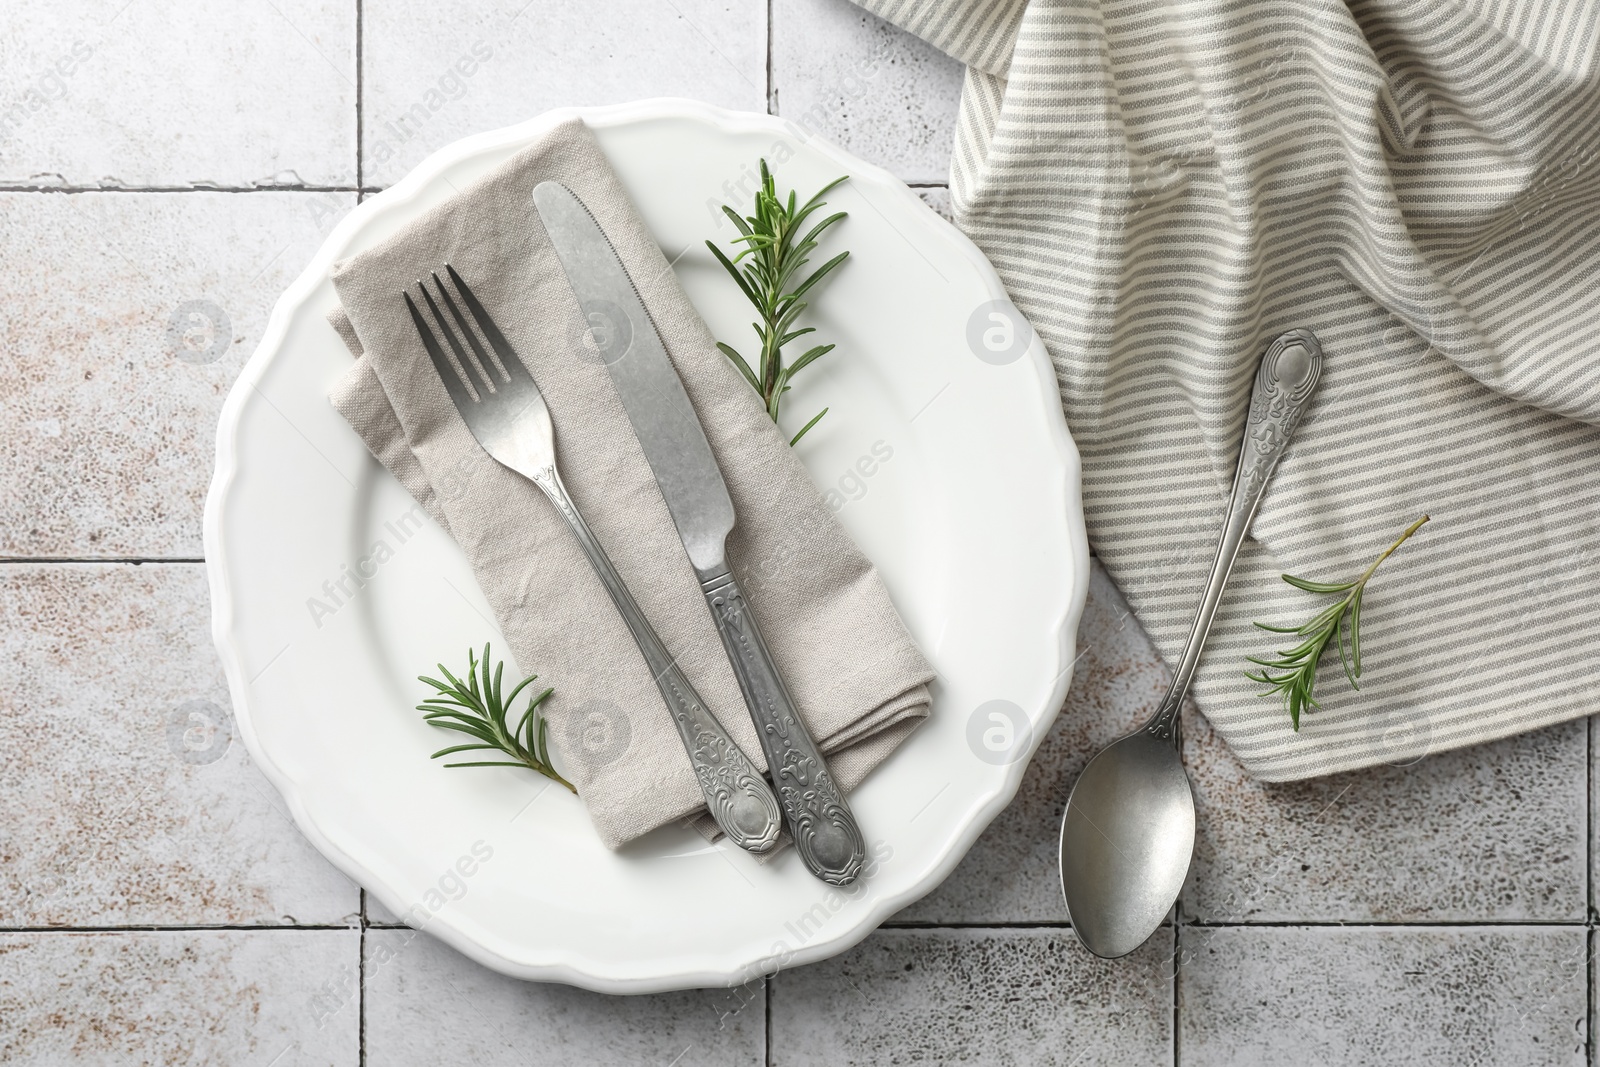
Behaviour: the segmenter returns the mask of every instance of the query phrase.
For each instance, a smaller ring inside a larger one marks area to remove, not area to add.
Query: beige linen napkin
[[[619,251],[683,381],[723,471],[738,519],[727,550],[796,701],[842,785],[850,790],[899,745],[928,713],[931,670],[909,637],[872,565],[850,542],[749,386],[719,352],[586,126],[569,121],[385,243],[336,265],[332,276],[343,307],[330,318],[358,359],[330,397],[371,450],[462,546],[519,666],[556,690],[547,708],[553,746],[606,844],[613,848],[663,824],[698,816],[697,829],[710,825],[693,772],[644,659],[565,524],[535,485],[484,454],[461,420],[420,343],[400,293],[448,261],[466,278],[537,381],[551,411],[559,463],[568,489],[664,642],[728,731],[758,765],[765,766],[755,731],[668,511],[603,365],[583,346],[579,310],[531,203],[532,188],[543,179],[561,180],[585,202]]]

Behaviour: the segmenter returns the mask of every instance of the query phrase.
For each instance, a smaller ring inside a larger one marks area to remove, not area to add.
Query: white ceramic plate
[[[856,542],[876,564],[910,630],[938,672],[931,719],[851,797],[875,859],[870,878],[839,892],[808,875],[791,852],[767,864],[673,826],[612,854],[600,844],[578,799],[530,774],[512,770],[447,771],[428,759],[440,740],[413,709],[423,691],[415,675],[499,635],[461,553],[369,455],[325,397],[351,359],[323,316],[337,301],[327,276],[334,261],[385,238],[575,112],[565,111],[454,144],[345,218],[273,313],[266,335],[225,404],[204,531],[216,635],[242,736],[311,842],[387,907],[486,965],[512,975],[622,993],[729,984],[840,952],[939,883],[1014,793],[1027,760],[1065,697],[1088,572],[1076,450],[1066,432],[1047,355],[1023,325],[1019,342],[990,313],[1004,291],[983,255],[893,176],[776,120],[679,100],[576,111],[589,124],[714,334],[740,344],[749,330],[749,310],[701,243],[731,235],[711,206],[752,192],[757,157],[779,160],[780,182],[806,192],[843,173],[851,180],[828,199],[851,214],[832,239],[855,257],[818,303],[818,327],[839,349],[803,375],[786,408],[799,420],[826,403],[832,412],[798,449]],[[314,616],[307,602],[357,566],[373,575],[335,614]]]

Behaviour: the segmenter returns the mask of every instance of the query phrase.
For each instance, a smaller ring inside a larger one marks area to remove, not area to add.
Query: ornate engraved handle
[[[1279,336],[1263,356],[1255,380],[1228,511],[1214,562],[1190,635],[1175,668],[1172,684],[1158,709],[1142,729],[1155,737],[1178,742],[1177,718],[1239,549],[1260,504],[1267,483],[1304,412],[1320,374],[1323,355],[1316,337],[1309,329],[1296,329]]]
[[[572,501],[553,464],[537,469],[532,478],[565,518],[638,645],[652,673],[693,766],[708,808],[718,826],[740,847],[757,854],[772,849],[781,826],[780,809],[771,788],[751,760],[726,733],[674,661],[632,597],[626,585]]]
[[[843,886],[854,881],[862,869],[866,852],[864,839],[848,804],[802,720],[733,575],[724,570],[709,576],[701,575],[701,586],[754,722],[798,852],[808,869],[828,884]]]

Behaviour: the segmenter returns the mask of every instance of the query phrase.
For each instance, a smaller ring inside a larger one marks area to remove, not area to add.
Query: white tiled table
[[[901,175],[940,209],[961,72],[947,59],[840,0],[432,0],[262,0],[213,6],[153,0],[7,0],[0,24],[0,631],[0,1061],[8,1064],[802,1064],[975,1063],[1118,1064],[1590,1063],[1593,832],[1590,728],[1581,722],[1403,767],[1285,787],[1251,783],[1197,717],[1185,742],[1201,808],[1198,855],[1177,923],[1123,962],[1092,960],[1065,929],[1053,868],[1055,833],[1065,790],[1090,753],[1143,717],[1163,689],[1165,673],[1102,575],[1095,575],[1073,695],[1011,805],[947,883],[851,952],[749,989],[621,998],[506,980],[368,911],[363,894],[308,847],[231,732],[225,686],[210,642],[199,524],[219,406],[276,300],[341,214],[448,141],[558,107],[674,94],[791,116]],[[216,343],[199,359],[178,337],[196,307],[216,325]]]

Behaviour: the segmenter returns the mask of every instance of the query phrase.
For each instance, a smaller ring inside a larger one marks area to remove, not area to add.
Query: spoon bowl
[[[1125,737],[1100,752],[1083,771],[1072,790],[1063,820],[1060,849],[1061,879],[1070,922],[1082,943],[1097,956],[1113,958],[1129,954],[1151,936],[1166,918],[1185,880],[1195,844],[1195,819],[1192,789],[1176,746],[1143,730]]]

